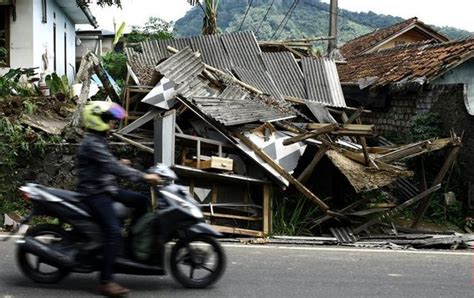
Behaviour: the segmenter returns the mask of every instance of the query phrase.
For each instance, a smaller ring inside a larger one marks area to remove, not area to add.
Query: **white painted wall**
[[[42,23],[42,0],[17,0],[17,17],[16,21],[11,20],[10,46],[11,48],[10,68],[27,67],[39,67],[38,73],[45,71],[48,73],[54,72],[54,59],[56,59],[56,73],[60,76],[66,74],[71,83],[76,73],[75,64],[75,25],[63,12],[59,7],[54,0],[47,0],[47,23]],[[49,62],[47,69],[44,69],[42,55],[46,52]],[[54,43],[53,32],[54,24],[56,24],[56,58],[54,55]],[[64,33],[66,33],[66,43],[67,47],[65,64]]]
[[[16,4],[17,17],[15,22],[10,15],[10,64],[11,68],[26,67],[30,67],[34,64],[32,52],[33,46],[33,12],[34,6],[32,1],[19,0]]]

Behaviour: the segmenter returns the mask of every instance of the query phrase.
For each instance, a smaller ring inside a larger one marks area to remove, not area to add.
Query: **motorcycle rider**
[[[132,215],[132,225],[142,215],[147,212],[149,205],[149,197],[139,193],[121,189],[116,184],[116,177],[129,179],[133,181],[145,181],[152,184],[159,184],[161,180],[157,174],[147,174],[128,166],[129,160],[119,160],[110,153],[106,139],[108,131],[113,128],[115,122],[122,119],[126,116],[125,110],[116,103],[104,101],[90,101],[84,108],[82,112],[82,118],[86,133],[80,145],[77,156],[78,184],[76,189],[87,197],[82,201],[91,208],[94,215],[101,224],[104,239],[103,254],[103,259],[100,277],[100,293],[106,296],[114,296],[127,294],[129,290],[116,283],[113,276],[113,268],[116,257],[122,245],[121,225],[113,207],[113,202],[117,201],[135,210]]]

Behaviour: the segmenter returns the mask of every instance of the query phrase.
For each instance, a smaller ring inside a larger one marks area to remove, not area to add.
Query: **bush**
[[[116,52],[112,51],[107,53],[102,57],[102,61],[103,65],[106,70],[110,75],[112,77],[116,80],[117,84],[122,88],[126,79],[127,73],[127,58],[125,54],[120,52]]]
[[[434,138],[441,137],[444,131],[440,115],[436,113],[428,113],[418,114],[412,118],[409,133],[409,137],[412,142],[414,142]]]

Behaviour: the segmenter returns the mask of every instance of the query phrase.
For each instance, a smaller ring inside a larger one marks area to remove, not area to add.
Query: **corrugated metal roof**
[[[265,93],[271,95],[281,102],[285,101],[280,91],[277,87],[270,75],[264,70],[252,70],[244,68],[238,67],[234,67],[233,71],[234,71],[239,79],[244,82],[250,85],[255,87]]]
[[[318,102],[328,106],[339,107],[346,107],[346,105],[339,79],[336,66],[334,61],[326,58],[315,59],[310,57],[304,57],[302,60],[302,65],[306,88],[308,96],[308,100]]]
[[[237,86],[230,85],[226,87],[219,96],[219,98],[228,99],[245,99],[248,95],[248,93],[244,90],[241,88]]]
[[[263,104],[257,100],[245,99],[243,100],[227,99],[216,97],[193,97],[192,101],[203,113],[226,126],[230,126],[261,121],[259,122],[264,122],[292,117],[292,115],[279,112]]]
[[[188,47],[185,47],[184,49],[172,56],[168,59],[161,63],[155,69],[172,81],[176,84],[180,84],[186,82],[199,75],[205,68],[200,58],[196,56],[194,52]]]
[[[319,103],[313,102],[307,102],[306,105],[310,110],[314,116],[315,116],[319,123],[337,123],[337,122],[325,106]]]
[[[240,67],[255,70],[264,70],[265,68],[261,56],[262,52],[254,35],[252,32],[238,32],[230,34],[224,34],[220,36],[226,50],[233,62],[234,67]]]
[[[195,36],[190,39],[192,47],[195,51],[199,51],[202,55],[203,61],[207,64],[222,70],[232,70],[232,61],[227,53],[221,40],[218,35],[206,35],[204,36]]]
[[[303,74],[294,57],[291,52],[267,52],[262,54],[263,61],[274,81],[283,95],[293,97],[305,99],[307,97],[304,84],[304,79]]]

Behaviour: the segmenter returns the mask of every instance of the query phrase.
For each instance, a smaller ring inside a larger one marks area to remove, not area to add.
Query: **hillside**
[[[283,24],[282,28],[277,31],[279,25],[292,4],[294,0],[275,0],[271,7],[272,0],[255,0],[242,26],[242,21],[248,6],[248,0],[221,0],[218,12],[218,26],[221,32],[236,32],[241,27],[241,31],[253,30],[259,40],[289,39],[320,36],[327,36],[329,4],[314,0],[300,0],[290,17]],[[365,13],[357,13],[342,9],[339,13],[338,27],[339,33],[339,45],[347,41],[376,29],[388,26],[403,20],[403,18],[386,15],[382,15],[371,12]],[[199,35],[202,24],[202,10],[196,6],[182,18],[175,23],[174,30],[175,36],[180,37]],[[467,37],[473,33],[467,31],[449,27],[435,28],[452,39]],[[264,17],[268,10],[268,16]]]

